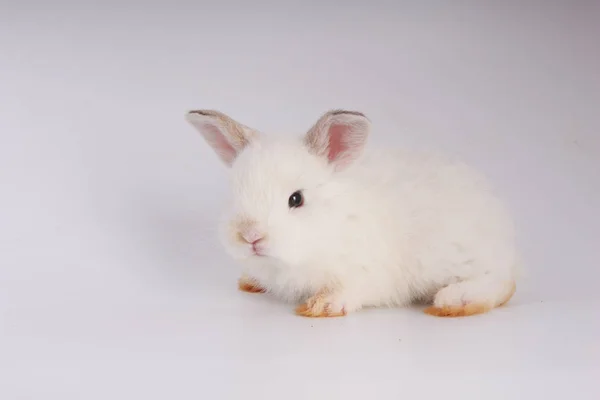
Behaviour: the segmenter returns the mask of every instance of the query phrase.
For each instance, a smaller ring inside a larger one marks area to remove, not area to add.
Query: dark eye
[[[289,197],[288,204],[290,208],[295,208],[300,207],[302,206],[304,201],[303,196],[301,191],[296,191]]]

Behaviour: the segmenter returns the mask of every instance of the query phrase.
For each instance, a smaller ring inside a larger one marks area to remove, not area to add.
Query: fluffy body
[[[367,149],[340,171],[325,158],[306,150],[306,140],[262,136],[246,145],[231,164],[232,199],[222,225],[222,242],[229,253],[244,267],[239,286],[251,287],[253,292],[268,292],[286,301],[304,303],[296,310],[299,314],[309,316],[339,316],[367,307],[403,306],[417,300],[432,303],[427,313],[443,316],[467,315],[485,312],[508,301],[514,292],[518,261],[513,223],[507,211],[480,174],[459,161],[432,154],[419,154],[397,150]],[[304,206],[297,208],[288,207],[288,196],[298,190],[303,192]],[[248,230],[261,239],[259,252],[239,235]]]

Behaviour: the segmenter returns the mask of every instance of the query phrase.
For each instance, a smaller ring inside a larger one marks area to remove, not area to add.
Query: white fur
[[[324,158],[308,151],[305,140],[269,137],[253,132],[253,139],[237,156],[231,168],[233,199],[223,225],[223,242],[228,252],[242,263],[245,275],[253,278],[265,289],[287,301],[297,301],[324,288],[332,289],[327,301],[334,312],[343,309],[348,313],[366,306],[398,306],[419,299],[431,300],[438,307],[475,303],[496,306],[506,298],[507,288],[514,282],[518,261],[512,220],[481,175],[463,164],[440,156],[417,154],[394,150],[366,150],[341,171]],[[239,226],[249,220],[264,237],[262,244],[266,257],[253,256],[250,244],[239,240]],[[288,209],[288,196],[298,189],[304,190],[305,204],[302,208]]]

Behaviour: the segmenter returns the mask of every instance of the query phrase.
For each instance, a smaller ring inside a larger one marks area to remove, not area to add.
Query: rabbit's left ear
[[[239,123],[221,112],[210,110],[195,110],[187,113],[186,118],[202,135],[207,142],[227,166],[231,166],[236,158],[250,142],[258,137],[258,132]]]
[[[323,157],[338,170],[343,169],[360,156],[365,146],[370,130],[370,122],[364,114],[354,111],[334,110],[323,115],[309,131],[304,138],[304,142],[310,152],[320,157]]]

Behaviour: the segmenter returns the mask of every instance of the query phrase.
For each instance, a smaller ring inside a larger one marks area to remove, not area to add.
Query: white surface
[[[0,399],[222,399],[447,398],[452,399],[599,398],[600,348],[599,242],[600,234],[600,92],[599,7],[587,2],[539,5],[450,6],[421,7],[387,4],[320,6],[299,2],[274,8],[259,4],[134,5],[72,6],[39,2],[38,6],[3,5],[0,15]],[[425,316],[419,309],[367,310],[342,319],[316,320],[294,317],[291,308],[266,297],[236,292],[237,270],[214,239],[216,211],[225,193],[224,168],[182,116],[189,108],[217,108],[252,126],[267,131],[302,133],[326,109],[341,107],[362,110],[374,121],[374,142],[439,149],[457,153],[488,174],[515,213],[529,274],[508,306],[483,316],[448,320]]]

